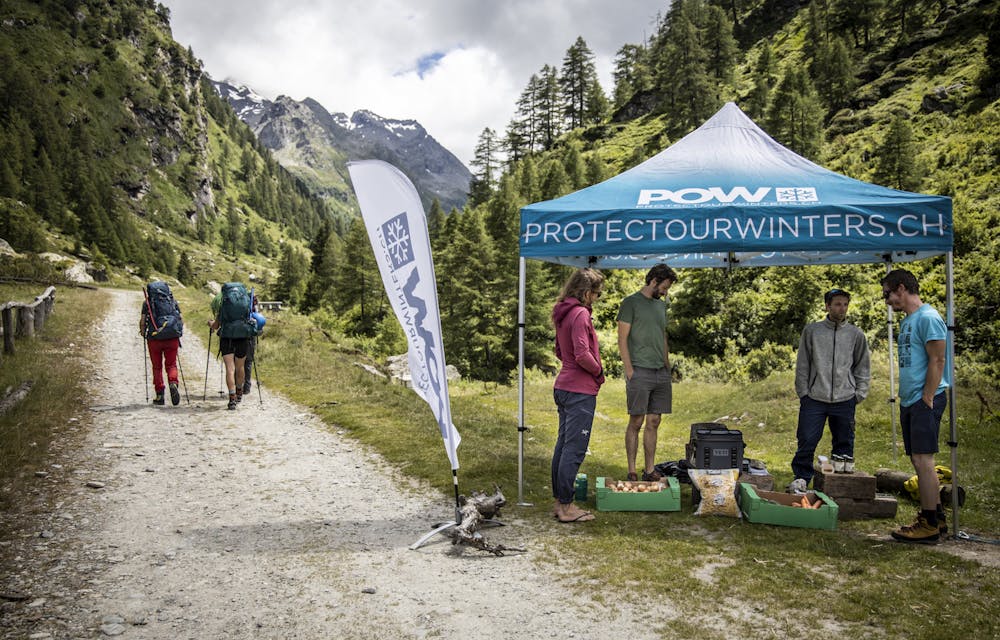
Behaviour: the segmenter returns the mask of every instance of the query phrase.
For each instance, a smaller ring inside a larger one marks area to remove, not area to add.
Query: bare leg
[[[233,394],[235,393],[236,386],[235,379],[235,361],[234,354],[226,354],[222,356],[225,367],[226,377],[226,382],[228,393]]]
[[[921,509],[934,511],[940,499],[939,494],[940,489],[938,476],[934,467],[934,454],[912,454],[911,458],[918,480]]]
[[[656,462],[655,458],[658,432],[658,427],[661,421],[661,416],[658,414],[647,414],[646,419],[646,429],[643,438],[644,463],[645,463],[644,471],[648,473],[652,472]]]
[[[625,436],[625,444],[628,469],[628,473],[636,473],[636,461],[638,446],[639,433],[645,417],[644,415],[630,415]]]
[[[234,359],[234,366],[235,370],[234,375],[234,379],[235,387],[229,387],[235,389],[239,389],[242,391],[245,380],[245,363],[246,357],[242,358]]]

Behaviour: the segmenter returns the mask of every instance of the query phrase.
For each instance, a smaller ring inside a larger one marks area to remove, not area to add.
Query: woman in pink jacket
[[[551,466],[551,476],[553,495],[556,501],[554,513],[560,522],[580,522],[594,520],[594,515],[573,503],[575,478],[588,448],[598,392],[605,379],[600,358],[598,341],[591,317],[591,305],[600,297],[604,276],[596,270],[587,268],[577,270],[564,285],[552,313],[552,320],[556,330],[555,353],[562,365],[554,385],[554,397],[559,417],[559,429]]]

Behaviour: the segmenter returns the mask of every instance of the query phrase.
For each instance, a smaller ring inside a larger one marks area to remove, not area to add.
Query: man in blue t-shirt
[[[906,313],[905,319],[901,322],[898,339],[900,417],[905,452],[910,457],[917,476],[920,499],[920,511],[914,524],[901,527],[891,533],[894,539],[905,542],[936,543],[947,530],[944,513],[940,498],[939,480],[935,469],[934,456],[938,451],[940,424],[947,402],[946,391],[950,384],[946,371],[946,352],[947,326],[937,311],[919,297],[919,285],[914,275],[905,269],[890,271],[882,280],[883,298],[893,311]]]

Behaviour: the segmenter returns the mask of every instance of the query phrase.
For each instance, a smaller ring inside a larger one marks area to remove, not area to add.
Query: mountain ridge
[[[319,196],[343,205],[356,206],[346,167],[349,160],[378,159],[394,165],[404,172],[414,184],[426,210],[436,198],[445,210],[462,208],[466,202],[471,173],[456,156],[437,142],[417,120],[386,118],[366,109],[357,110],[349,116],[342,112],[330,112],[316,99],[307,97],[299,101],[283,94],[272,100],[263,97],[246,84],[233,84],[232,80],[212,81],[214,88],[232,107],[240,119],[250,127],[264,146],[272,151],[281,164],[305,182]]]

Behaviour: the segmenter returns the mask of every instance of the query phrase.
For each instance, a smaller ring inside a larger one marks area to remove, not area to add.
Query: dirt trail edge
[[[531,532],[560,525],[519,522],[511,506],[502,518],[512,526],[485,531],[491,541],[528,551],[499,558],[473,550],[461,550],[439,535],[417,550],[408,549],[435,522],[449,517],[449,497],[391,473],[377,455],[329,430],[307,410],[263,389],[262,407],[255,388],[235,411],[228,411],[218,391],[219,364],[211,359],[208,401],[201,401],[207,351],[189,326],[180,355],[191,403],[156,408],[145,402],[142,341],[136,336],[136,316],[142,299],[138,292],[113,291],[110,312],[95,331],[91,407],[93,425],[79,447],[56,449],[52,467],[25,499],[40,502],[13,527],[2,554],[11,559],[1,585],[0,630],[4,638],[356,638],[490,637],[508,638],[650,638],[676,614],[665,599],[647,605],[603,607],[592,602],[585,589],[571,589],[555,564],[536,562],[547,551]]]

